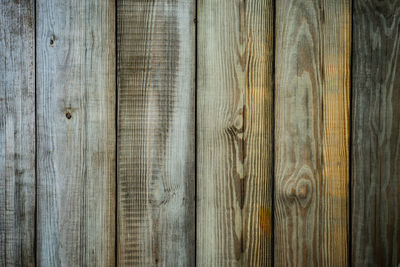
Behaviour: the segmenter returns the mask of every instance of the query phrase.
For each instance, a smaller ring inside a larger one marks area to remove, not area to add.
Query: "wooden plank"
[[[279,0],[276,4],[276,114],[275,149],[276,153],[275,170],[275,262],[277,266],[347,266],[348,258],[348,203],[349,161],[349,124],[350,62],[351,0],[328,0],[322,1],[312,0]]]
[[[400,1],[371,1],[354,0],[353,27],[353,48],[352,91],[353,100],[352,143],[352,260],[353,266],[397,266],[400,262],[400,63]]]
[[[16,1],[0,0],[0,131],[0,266],[34,266],[34,254],[35,178],[35,120],[34,43],[34,5],[32,0]]]
[[[271,0],[218,0],[198,0],[198,88],[197,109],[198,127],[197,166],[198,170],[197,261],[197,266],[271,266],[271,220],[272,180],[272,137],[273,103],[272,76],[273,54],[273,6]]]
[[[115,112],[115,95],[116,91],[115,70],[115,1],[95,0],[91,1],[71,0],[37,0],[37,129],[38,133],[37,146],[38,203],[37,218],[37,265],[42,266],[111,266],[115,264],[115,149],[116,145]]]
[[[194,24],[195,0],[136,1],[128,0],[118,0],[118,164],[118,266],[195,266],[195,196],[194,111],[195,29]]]

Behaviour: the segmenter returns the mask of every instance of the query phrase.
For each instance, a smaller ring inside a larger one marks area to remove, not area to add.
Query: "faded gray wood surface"
[[[42,266],[111,266],[115,264],[115,146],[115,97],[116,91],[115,82],[115,0],[105,0],[82,1],[78,0],[37,0],[36,12],[37,46],[37,175],[38,186],[37,191],[38,200],[37,215],[37,265]]]
[[[400,63],[400,1],[354,0],[353,27],[353,51],[352,94],[353,98],[352,175],[352,259],[353,266],[397,266],[400,262]]]
[[[273,259],[276,266],[347,266],[350,261],[353,266],[397,266],[400,261],[400,61],[400,2],[388,0],[154,0],[0,0],[0,266],[271,266]],[[349,155],[350,103],[352,111],[352,154]],[[350,78],[350,39],[353,45],[352,82]],[[352,176],[351,203],[348,198],[349,172]],[[196,2],[199,17],[196,40]],[[194,90],[197,71],[197,98]],[[35,65],[35,26],[37,60]],[[195,166],[197,158],[197,182]]]
[[[276,266],[348,266],[348,194],[349,172],[349,132],[350,62],[351,0],[329,0],[325,1],[311,0],[278,0],[276,8],[276,63],[275,172],[275,230],[274,234],[275,262]]]
[[[272,153],[273,114],[272,74],[273,56],[273,8],[272,1],[266,0],[235,1],[225,0],[199,0],[198,5],[198,61],[197,114],[198,118],[197,175],[198,194],[197,211],[197,266],[271,266],[271,215],[273,151]]]
[[[0,7],[0,266],[34,266],[35,176],[35,121],[34,52],[34,11],[33,0],[16,1],[0,0]]]
[[[118,266],[195,266],[195,180],[194,127],[195,31],[194,22],[195,0],[138,1],[118,0],[118,171]]]

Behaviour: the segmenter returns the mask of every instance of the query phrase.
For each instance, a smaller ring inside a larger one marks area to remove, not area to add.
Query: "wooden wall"
[[[44,0],[0,0],[0,266],[397,266],[400,262],[400,63],[400,1],[390,0]]]

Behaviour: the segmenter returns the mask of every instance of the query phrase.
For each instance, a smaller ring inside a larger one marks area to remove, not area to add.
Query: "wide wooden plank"
[[[353,266],[397,266],[400,262],[400,63],[400,1],[354,0],[353,27],[353,43],[352,94],[353,98],[352,145],[352,259]]]
[[[115,112],[116,101],[115,60],[115,1],[111,0],[37,0],[37,128],[37,157],[38,200],[37,217],[37,265],[42,266],[113,266],[115,262],[115,149],[116,145]]]
[[[351,0],[277,0],[276,5],[276,122],[275,165],[275,262],[277,266],[347,266],[348,258],[348,204],[349,162],[349,124],[350,62]]]
[[[194,24],[195,0],[166,0],[146,1],[118,0],[118,7],[118,168],[118,266],[195,266],[195,195],[194,113],[195,29]]]
[[[198,0],[198,45],[197,130],[198,142],[197,151],[198,187],[197,238],[197,266],[271,266],[271,232],[272,168],[273,158],[272,147],[273,103],[272,76],[273,54],[273,5],[271,0]]]
[[[30,0],[13,1],[9,0],[0,0],[0,144],[0,266],[34,266],[35,192],[35,125],[34,38],[34,1]]]

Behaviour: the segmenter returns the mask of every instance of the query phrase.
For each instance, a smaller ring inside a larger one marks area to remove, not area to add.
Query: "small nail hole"
[[[66,118],[69,119],[73,118],[72,117],[72,114],[69,112],[66,113]]]

